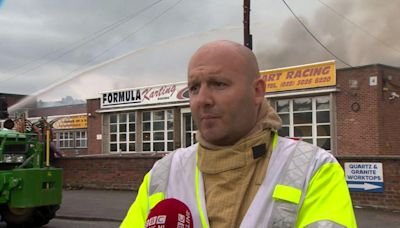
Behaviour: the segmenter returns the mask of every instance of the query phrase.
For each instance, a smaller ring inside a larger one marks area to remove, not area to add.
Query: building
[[[262,76],[267,83],[266,97],[276,109],[283,121],[283,127],[280,131],[280,135],[299,138],[329,150],[335,155],[400,155],[399,151],[400,115],[400,69],[379,64],[336,70],[333,61],[296,67],[278,69],[262,72]],[[185,82],[171,84],[103,92],[100,98],[88,100],[87,104],[89,153],[111,154],[116,153],[127,154],[160,151],[171,151],[177,148],[189,146],[195,142],[194,134],[196,129],[191,118],[188,100],[188,93]]]
[[[298,138],[324,148],[337,157],[346,170],[346,177],[351,175],[355,178],[363,177],[355,167],[359,164],[365,164],[357,167],[376,166],[376,170],[364,171],[374,172],[376,177],[382,179],[376,187],[370,187],[371,182],[366,181],[362,186],[368,186],[357,190],[358,182],[347,182],[356,189],[352,194],[355,204],[369,206],[400,209],[400,145],[400,68],[378,64],[347,68],[336,70],[334,61],[264,71],[260,72],[267,85],[266,97],[275,108],[284,122],[279,135]],[[66,179],[78,185],[93,187],[113,185],[113,188],[137,188],[144,174],[161,155],[169,151],[195,143],[196,127],[193,123],[190,112],[186,82],[102,92],[100,97],[87,100],[86,107],[72,112],[64,108],[61,113],[53,113],[53,117],[49,114],[48,118],[63,117],[61,127],[55,130],[58,147],[68,156],[82,155],[89,155],[94,165],[82,172],[83,163],[89,161],[87,156],[80,163],[78,158],[65,159],[62,164],[73,170]],[[113,163],[126,171],[110,168],[107,184],[94,174],[99,167],[103,169]],[[85,183],[84,176],[92,181]],[[138,178],[131,181],[133,175]],[[94,184],[94,178],[100,179]],[[106,159],[99,161],[99,157]]]

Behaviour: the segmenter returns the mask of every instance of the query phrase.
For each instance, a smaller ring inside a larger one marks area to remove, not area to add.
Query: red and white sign
[[[101,108],[132,106],[166,103],[184,101],[189,99],[187,84],[185,81],[181,83],[169,84],[156,86],[128,89],[105,92],[101,94]]]

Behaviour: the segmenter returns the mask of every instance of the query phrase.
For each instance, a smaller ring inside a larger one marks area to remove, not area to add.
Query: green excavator
[[[51,156],[55,148],[51,147],[51,125],[43,117],[38,121],[33,123],[22,117],[13,120],[9,119],[6,105],[4,100],[0,100],[0,117],[1,121],[0,136],[0,208],[1,220],[7,223],[7,227],[39,227],[46,224],[54,217],[56,212],[59,208],[62,201],[62,169],[51,167],[50,160]]]

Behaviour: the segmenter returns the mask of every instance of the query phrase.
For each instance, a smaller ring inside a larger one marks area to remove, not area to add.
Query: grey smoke
[[[382,2],[369,0],[370,1],[322,1],[341,15],[335,14],[332,10],[321,4],[319,8],[312,17],[308,19],[302,16],[301,11],[298,15],[303,22],[323,44],[337,56],[341,59],[353,66],[380,63],[396,66],[399,66],[400,53],[400,20],[397,19],[398,15],[397,11],[400,7],[400,1],[389,1],[384,4]],[[273,46],[267,43],[260,43],[260,49],[255,51],[258,53],[261,69],[297,65],[333,59],[335,58],[317,44],[299,23],[292,17],[285,22],[279,32],[276,34],[281,42],[277,45]],[[337,60],[338,69],[346,65]]]
[[[81,99],[97,97],[101,91],[186,81],[186,64],[192,52],[205,42],[217,39],[228,39],[242,42],[242,1],[184,1],[159,20],[144,28],[100,58],[93,60],[99,53],[133,32],[156,14],[177,0],[166,0],[149,12],[93,43],[78,49],[67,56],[27,74],[0,84],[0,89],[4,92],[24,92],[37,94],[43,100],[58,100],[68,95]],[[84,36],[82,32],[89,34],[108,24],[145,6],[149,2],[117,0],[119,1],[97,1],[95,6],[93,2],[69,1],[61,8],[51,1],[41,5],[28,1],[21,4],[9,1],[4,2],[15,8],[15,15],[5,15],[0,7],[0,22],[3,26],[7,19],[7,27],[1,26],[0,31],[7,43],[0,43],[0,80],[8,75],[1,74],[4,70],[16,65],[22,57],[28,60],[66,46]],[[377,63],[399,66],[400,34],[400,22],[397,18],[396,10],[400,8],[400,2],[395,0],[382,2],[373,0],[342,1],[326,0],[322,1],[369,33],[378,38],[378,40],[334,13],[316,0],[304,0],[302,1],[287,1],[302,21],[324,45],[342,59],[353,66]],[[311,38],[280,1],[271,1],[253,0],[252,4],[251,29],[253,36],[253,46],[262,70],[317,62],[335,59]],[[19,29],[15,24],[30,25],[33,31]],[[30,35],[32,43],[28,43],[22,35]],[[345,67],[344,63],[337,62],[337,68]],[[68,21],[56,20],[57,17],[68,18]],[[89,61],[91,65],[79,68]],[[5,18],[19,18],[14,20]],[[84,19],[79,15],[85,15]],[[69,72],[73,72],[64,77]]]

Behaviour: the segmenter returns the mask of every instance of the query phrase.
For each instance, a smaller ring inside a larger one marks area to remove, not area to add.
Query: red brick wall
[[[400,71],[398,68],[397,70],[389,68],[382,69],[383,74],[382,81],[383,85],[382,99],[380,107],[380,120],[379,118],[380,136],[379,147],[381,150],[381,154],[395,154],[400,155],[400,98],[389,99],[392,92],[400,95]],[[389,80],[390,76],[392,78]]]
[[[153,165],[161,156],[128,155],[118,156],[120,155],[99,156],[77,157],[62,158],[55,161],[55,166],[63,168],[64,187],[81,188],[110,189],[138,190],[139,186],[143,179],[145,174],[150,170]]]
[[[61,152],[63,156],[68,157],[80,155],[87,155],[88,153],[88,149],[86,148],[75,148],[71,149],[65,148],[67,149],[63,148],[58,150],[60,151],[58,152]]]
[[[342,165],[346,162],[381,162],[383,166],[384,192],[382,193],[352,192],[351,194],[353,205],[379,208],[395,210],[400,210],[400,156],[394,156],[390,157],[388,156],[386,157],[368,157],[360,158],[342,157],[338,158],[338,159]]]
[[[145,174],[150,170],[153,165],[162,156],[126,155],[121,156],[115,155],[104,156],[99,155],[97,156],[62,158],[56,161],[56,166],[64,168],[64,187],[81,188],[112,189],[138,190]],[[361,206],[382,208],[396,210],[400,210],[400,156],[394,156],[390,157],[383,157],[379,158],[373,157],[337,157],[342,166],[346,162],[383,162],[384,188],[384,193],[377,193],[351,192],[353,205]]]
[[[337,71],[337,83],[339,86],[340,90],[336,95],[336,101],[337,119],[336,123],[337,139],[337,154],[340,155],[362,154],[364,155],[379,154],[379,143],[378,103],[380,94],[381,83],[379,78],[377,66],[373,65],[368,67],[353,68]],[[378,86],[369,86],[369,76],[378,76]],[[350,89],[349,80],[357,80],[359,88],[357,89]],[[352,108],[358,103],[360,108],[359,111],[353,111]]]
[[[400,69],[388,66],[378,64],[340,70],[337,71],[337,83],[340,90],[336,95],[336,102],[337,118],[336,122],[337,142],[337,154],[340,155],[391,155],[395,154],[400,155],[399,147],[400,149],[400,98],[388,99],[393,91],[400,95]],[[369,80],[371,76],[377,76],[378,85],[374,86],[369,86]],[[358,89],[351,89],[349,85],[349,80],[354,80],[358,81]],[[352,110],[352,105],[359,104],[359,111]]]
[[[5,100],[7,103],[8,107],[10,107],[15,104],[22,100],[23,98],[27,97],[26,95],[12,94],[0,93],[0,98],[5,98]],[[30,107],[33,105],[31,104],[27,105]]]
[[[29,117],[40,117],[45,116],[64,115],[86,113],[86,104],[79,104],[75,105],[60,106],[54,107],[38,108],[30,110],[29,111]]]
[[[97,113],[96,114],[96,110],[100,109],[100,100],[98,99],[90,99],[88,100],[87,101],[87,110],[88,116],[87,120],[88,145],[89,151],[88,149],[88,154],[101,154],[102,152],[102,141],[97,139],[97,135],[102,133],[102,121],[101,114]]]

